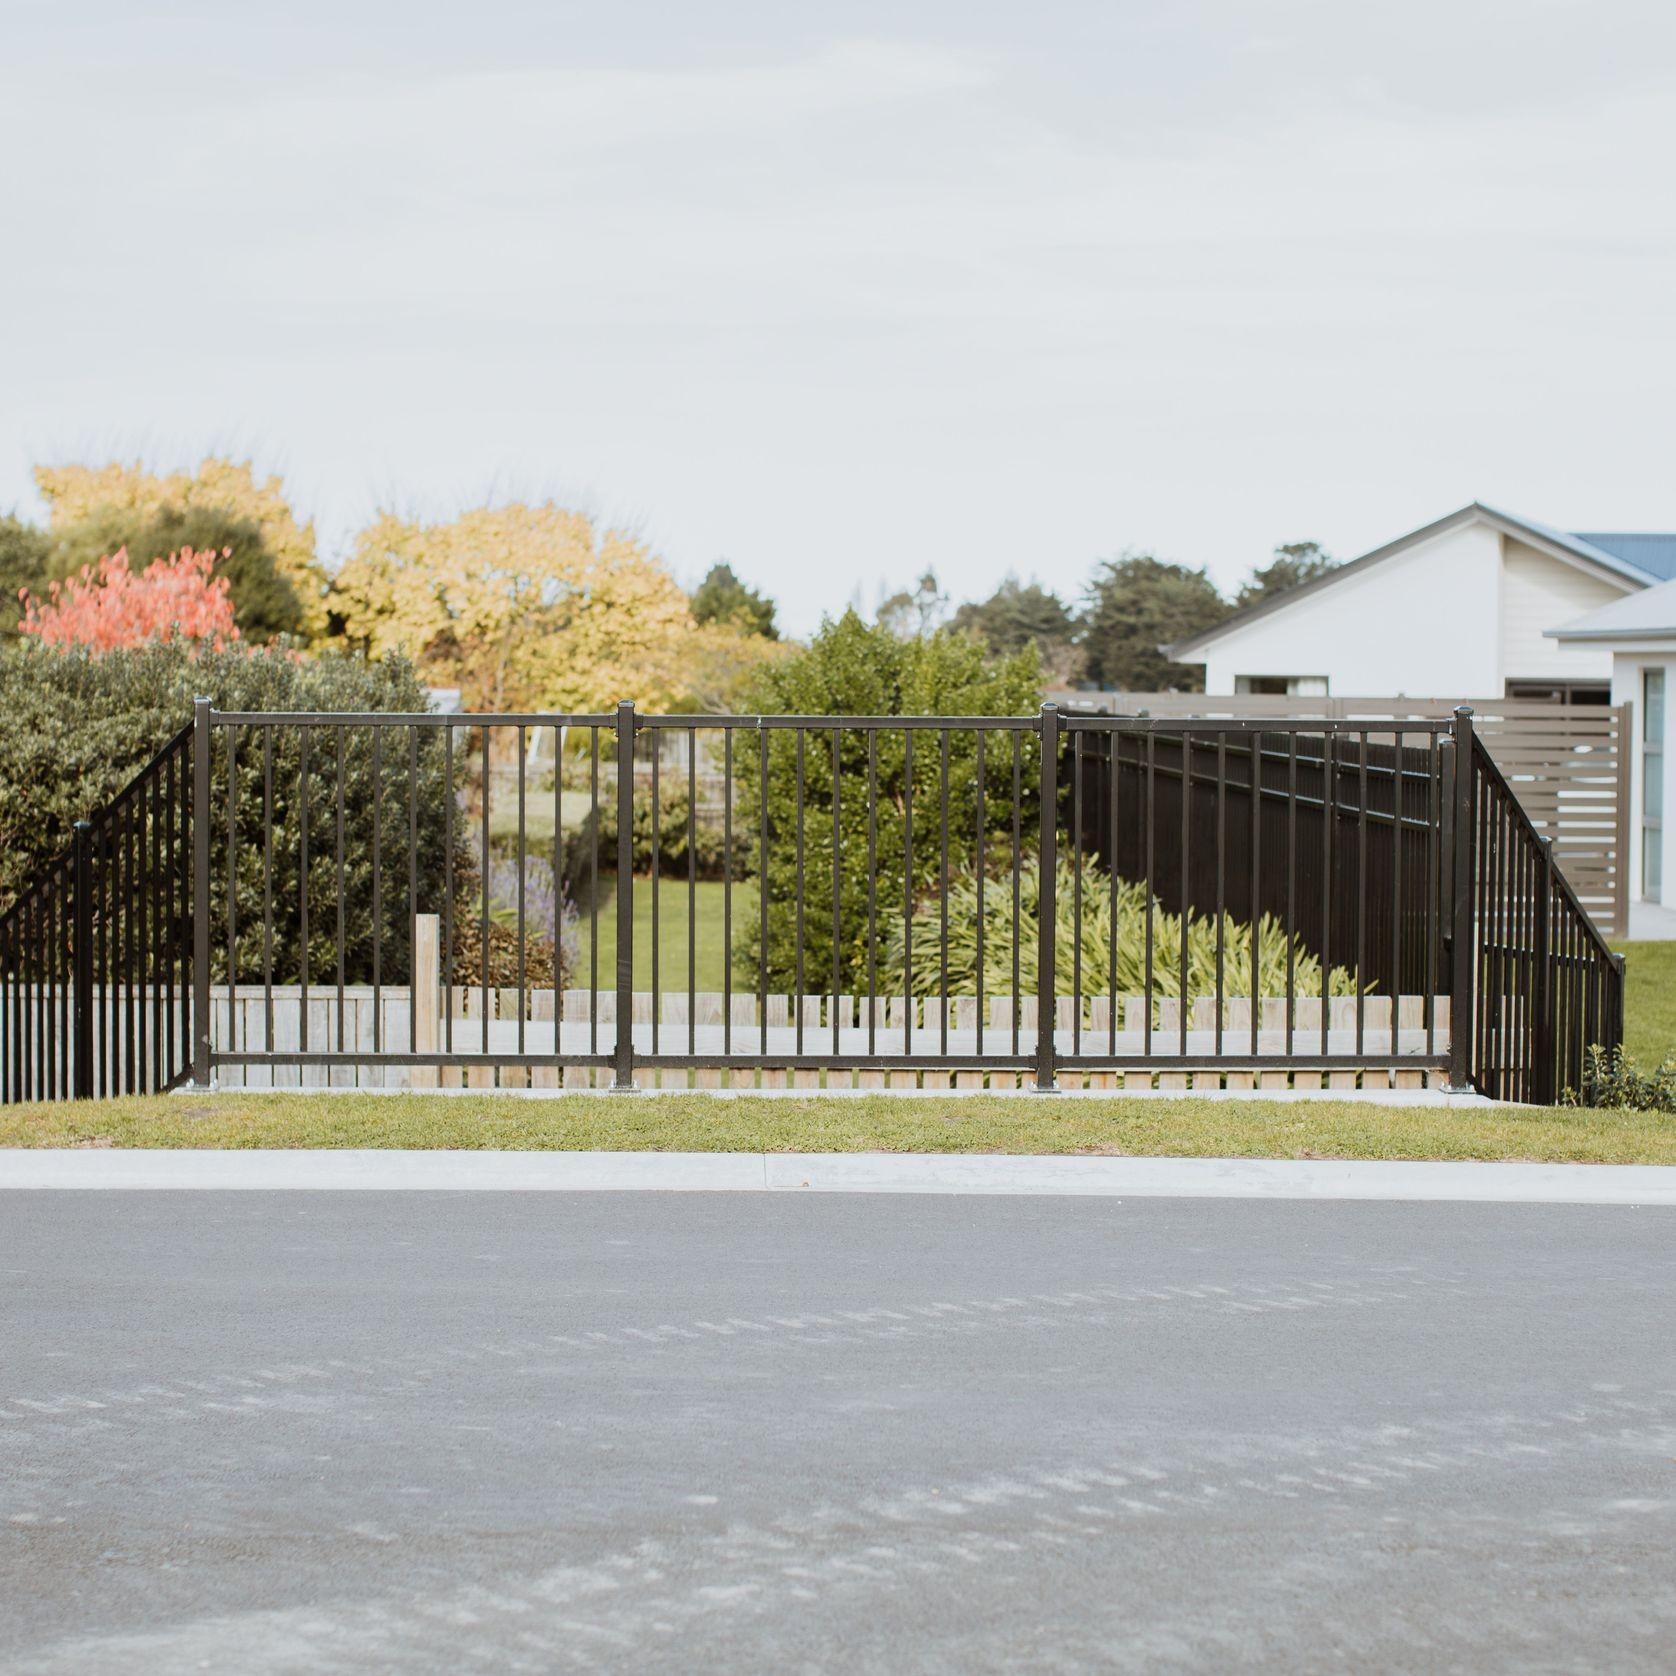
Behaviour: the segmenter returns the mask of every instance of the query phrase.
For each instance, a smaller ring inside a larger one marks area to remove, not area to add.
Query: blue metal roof
[[[1577,533],[1576,538],[1662,581],[1676,579],[1676,533]]]

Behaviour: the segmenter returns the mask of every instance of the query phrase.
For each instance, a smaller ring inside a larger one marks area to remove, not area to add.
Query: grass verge
[[[1653,1114],[1535,1108],[1475,1109],[1359,1105],[1351,1102],[1280,1102],[1140,1099],[914,1098],[713,1099],[703,1096],[509,1098],[500,1096],[345,1095],[184,1095],[0,1108],[0,1145],[11,1147],[380,1148],[727,1151],[940,1152],[1361,1159],[1453,1159],[1676,1164],[1676,1121]]]
[[[1614,942],[1614,949],[1626,955],[1625,986],[1625,1047],[1642,1069],[1651,1071],[1676,1049],[1676,942]]]

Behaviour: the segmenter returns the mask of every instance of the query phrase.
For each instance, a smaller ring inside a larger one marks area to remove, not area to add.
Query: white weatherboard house
[[[1634,750],[1630,779],[1629,874],[1642,901],[1676,908],[1676,770],[1666,749],[1667,723],[1676,700],[1676,580],[1617,599],[1548,633],[1557,644],[1609,659],[1612,703],[1632,706]]]
[[[1206,693],[1361,697],[1377,695],[1438,699],[1516,697],[1631,706],[1629,895],[1653,911],[1632,919],[1632,935],[1676,935],[1676,915],[1658,911],[1676,908],[1676,775],[1666,754],[1667,717],[1676,703],[1676,533],[1569,533],[1475,503],[1163,650],[1178,662],[1204,664]]]
[[[1613,678],[1613,653],[1605,642],[1551,637],[1547,631],[1676,577],[1676,535],[1570,533],[1474,503],[1164,650],[1178,662],[1204,665],[1206,694],[1264,693],[1306,696],[1531,697],[1606,703]]]

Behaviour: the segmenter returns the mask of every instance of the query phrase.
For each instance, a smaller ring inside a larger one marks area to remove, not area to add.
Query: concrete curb
[[[1676,1206],[1676,1167],[1521,1163],[1323,1161],[855,1153],[843,1154],[341,1150],[0,1149],[0,1189],[140,1190],[585,1191],[774,1191],[1480,1202]]]

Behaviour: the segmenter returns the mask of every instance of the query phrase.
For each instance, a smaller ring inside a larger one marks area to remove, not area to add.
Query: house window
[[[1662,834],[1665,775],[1663,760],[1666,672],[1661,668],[1648,668],[1643,671],[1642,747],[1643,751],[1642,848],[1642,897],[1653,902],[1662,900]]]
[[[1304,676],[1243,675],[1235,677],[1235,693],[1257,695],[1318,697],[1328,695],[1328,678],[1324,676]]]
[[[1505,697],[1517,699],[1530,699],[1569,705],[1593,705],[1604,706],[1610,704],[1610,686],[1604,682],[1568,681],[1508,680],[1505,686]]]

